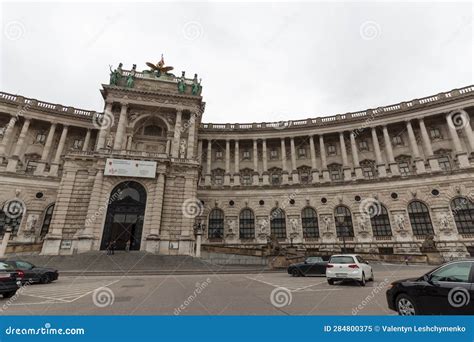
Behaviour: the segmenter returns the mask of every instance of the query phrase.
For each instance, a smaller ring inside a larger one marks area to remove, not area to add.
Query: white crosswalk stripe
[[[68,284],[63,284],[56,282],[46,285],[31,285],[25,286],[18,291],[20,296],[24,298],[27,297],[43,300],[41,303],[47,302],[50,303],[68,303],[73,302],[89,294],[102,287],[109,287],[120,280],[109,281],[111,280],[93,280],[81,279]],[[25,305],[25,303],[23,302],[18,304],[14,303],[11,305]],[[27,304],[41,304],[39,303],[33,302]]]

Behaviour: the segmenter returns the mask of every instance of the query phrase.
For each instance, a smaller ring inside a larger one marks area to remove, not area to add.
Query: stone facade
[[[21,208],[17,216],[3,213],[0,217],[0,235],[8,228],[13,229],[10,244],[43,246],[42,254],[70,254],[103,249],[105,229],[112,229],[116,219],[107,220],[115,189],[125,182],[135,182],[147,193],[144,211],[138,214],[141,229],[139,249],[162,254],[195,255],[195,223],[201,223],[203,244],[253,248],[266,244],[271,234],[284,245],[295,244],[308,249],[331,252],[340,251],[342,247],[358,252],[388,254],[420,254],[420,246],[427,236],[433,235],[438,248],[446,258],[471,254],[474,248],[474,136],[470,122],[474,112],[474,87],[470,86],[424,98],[364,111],[312,119],[282,122],[242,124],[220,124],[200,123],[205,106],[199,89],[192,88],[196,80],[175,78],[171,73],[159,77],[143,72],[134,72],[133,84],[103,85],[104,112],[100,113],[53,104],[0,92],[0,200],[4,213],[12,203]],[[109,176],[104,174],[108,159],[156,161],[155,178]],[[123,71],[123,77],[128,79],[130,71]]]

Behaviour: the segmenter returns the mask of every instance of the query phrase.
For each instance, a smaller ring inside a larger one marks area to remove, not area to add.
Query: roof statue
[[[156,65],[150,62],[146,62],[146,64],[151,70],[147,72],[152,72],[150,73],[156,72],[157,76],[158,77],[159,77],[164,74],[168,74],[168,72],[174,69],[172,66],[165,66],[164,58],[162,53],[160,61],[156,64]]]

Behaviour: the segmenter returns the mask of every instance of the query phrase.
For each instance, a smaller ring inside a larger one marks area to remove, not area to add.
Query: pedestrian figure
[[[130,247],[131,243],[129,239],[126,243],[125,249],[127,252],[130,251]]]
[[[112,242],[111,240],[107,246],[107,255],[112,255],[114,254],[115,246],[115,241],[113,240]]]

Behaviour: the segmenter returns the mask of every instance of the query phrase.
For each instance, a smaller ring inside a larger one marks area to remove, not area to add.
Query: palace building
[[[109,82],[101,87],[105,110],[101,113],[0,92],[0,237],[9,237],[7,252],[39,252],[52,255],[66,255],[106,249],[113,240],[117,249],[139,250],[168,255],[197,255],[200,244],[238,248],[256,248],[266,245],[269,238],[276,239],[283,245],[295,245],[308,250],[327,252],[353,251],[359,253],[417,255],[424,240],[433,238],[437,249],[447,258],[474,254],[474,135],[470,122],[474,114],[474,85],[396,104],[333,116],[281,122],[212,124],[202,122],[205,107],[198,78],[175,77],[163,62],[145,71],[114,69]]]

